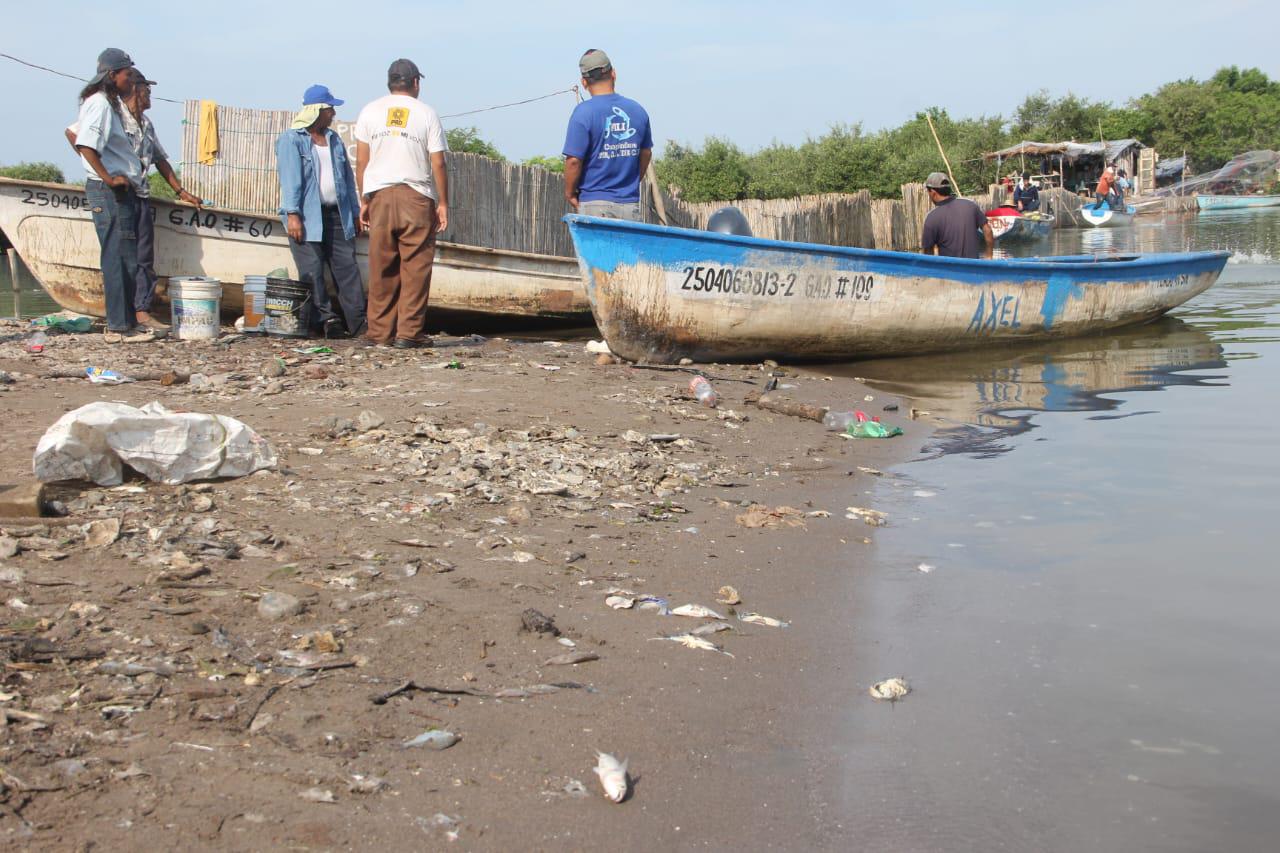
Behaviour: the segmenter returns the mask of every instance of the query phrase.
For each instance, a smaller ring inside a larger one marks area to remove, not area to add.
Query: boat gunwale
[[[576,227],[669,236],[696,242],[720,243],[750,249],[843,256],[865,261],[879,261],[919,268],[937,268],[941,274],[950,266],[969,274],[982,269],[993,273],[1016,272],[1043,276],[1046,271],[1074,272],[1086,268],[1099,271],[1127,271],[1218,260],[1225,264],[1232,252],[1219,250],[1178,253],[1145,253],[1127,254],[1121,259],[1104,259],[1099,256],[1086,254],[1037,258],[984,259],[952,258],[913,252],[838,246],[750,237],[614,219],[568,214],[563,218],[573,232]]]

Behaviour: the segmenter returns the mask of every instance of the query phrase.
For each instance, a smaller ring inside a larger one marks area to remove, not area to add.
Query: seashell
[[[613,609],[630,609],[636,604],[634,599],[619,595],[610,595],[605,600],[606,605]]]
[[[628,781],[627,777],[628,761],[624,759],[620,763],[617,758],[610,754],[597,751],[597,764],[594,771],[598,776],[606,797],[616,803],[621,803],[628,793]]]
[[[873,684],[869,689],[870,695],[875,699],[895,702],[910,692],[910,687],[902,677],[895,677]]]
[[[718,591],[719,598],[717,598],[717,602],[727,605],[736,605],[741,603],[741,596],[734,587],[726,585],[721,587]]]
[[[712,610],[704,606],[696,604],[685,604],[670,610],[670,615],[683,616],[697,618],[711,618],[723,621],[724,617]]]
[[[739,620],[748,623],[765,625],[771,627],[778,627],[782,628],[789,627],[789,623],[779,620],[775,618],[752,612],[740,613],[738,616]]]

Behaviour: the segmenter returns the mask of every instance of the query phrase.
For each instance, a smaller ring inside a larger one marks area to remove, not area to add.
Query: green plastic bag
[[[902,435],[904,431],[898,426],[887,426],[876,421],[864,421],[850,424],[846,430],[846,435],[853,438],[887,438]]]
[[[55,329],[64,333],[84,333],[90,331],[92,324],[91,318],[83,316],[70,317],[59,314],[50,314],[31,320],[31,325],[38,328]]]

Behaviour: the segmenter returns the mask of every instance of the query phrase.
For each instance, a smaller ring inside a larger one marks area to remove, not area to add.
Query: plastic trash
[[[857,422],[854,412],[843,412],[829,411],[823,418],[823,424],[829,431],[843,432],[851,425]]]
[[[70,315],[64,312],[47,315],[30,320],[30,325],[38,328],[55,329],[64,333],[84,333],[90,331],[93,322],[88,316]]]
[[[898,426],[887,426],[877,421],[860,421],[849,426],[843,434],[852,438],[887,438],[902,435],[904,431]]]
[[[93,366],[85,367],[85,373],[90,382],[96,384],[103,384],[116,385],[136,381],[131,378],[123,375],[113,370],[106,369]]]
[[[691,381],[689,385],[689,391],[697,400],[700,404],[714,409],[718,404],[718,394],[708,380],[704,377],[700,376],[696,376]]]
[[[37,331],[28,338],[25,347],[27,352],[37,354],[42,353],[47,342],[48,338],[44,331]]]
[[[86,480],[102,485],[120,485],[125,464],[157,483],[177,484],[195,480],[245,476],[258,470],[276,467],[277,455],[266,440],[241,421],[226,416],[195,413],[174,413],[155,401],[139,408],[116,402],[94,402],[74,410],[59,418],[41,437],[32,462],[35,475],[40,481]]]

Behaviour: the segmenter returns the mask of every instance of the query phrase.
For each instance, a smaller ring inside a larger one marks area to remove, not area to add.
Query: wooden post
[[[930,114],[926,111],[925,115],[930,129],[936,144],[946,167],[949,178],[950,178],[953,191],[959,196],[963,195],[960,191],[953,173],[951,166],[943,148],[931,118]]]
[[[19,319],[22,317],[18,256],[15,248],[11,246],[7,251],[13,297],[14,317]]]
[[[663,196],[657,180],[655,170],[651,160],[647,168],[646,177],[649,184],[658,216],[662,225],[666,226],[670,225],[667,215]]]

